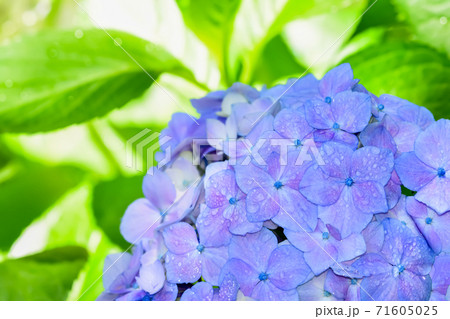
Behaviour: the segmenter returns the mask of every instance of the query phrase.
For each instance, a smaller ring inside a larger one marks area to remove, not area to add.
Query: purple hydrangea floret
[[[310,74],[275,86],[258,89],[243,83],[235,83],[229,88],[190,100],[199,117],[177,112],[159,136],[160,150],[156,155],[158,166],[149,170],[143,179],[141,198],[137,198],[128,206],[120,223],[120,233],[130,244],[131,252],[112,254],[105,258],[103,281],[104,291],[97,300],[138,301],[227,301],[244,300],[397,301],[450,300],[450,234],[450,121],[446,119],[435,120],[430,111],[405,99],[387,94],[375,95],[356,80],[349,64],[344,63],[329,71],[320,79]]]

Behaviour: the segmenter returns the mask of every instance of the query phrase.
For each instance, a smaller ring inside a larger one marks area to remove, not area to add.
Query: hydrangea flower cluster
[[[200,115],[196,123],[186,114],[175,114],[160,138],[171,137],[170,143],[162,143],[159,159],[170,157],[170,162],[162,168],[150,170],[143,180],[143,196],[128,207],[121,224],[122,235],[133,247],[132,253],[111,255],[106,258],[103,281],[105,290],[99,300],[355,300],[450,300],[450,120],[435,121],[430,111],[400,98],[385,94],[378,97],[366,90],[353,75],[350,65],[343,64],[329,71],[320,81],[312,75],[261,91],[238,82],[225,91],[214,92],[191,102]]]

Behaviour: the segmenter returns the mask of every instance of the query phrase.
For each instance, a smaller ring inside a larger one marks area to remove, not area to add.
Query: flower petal
[[[272,186],[275,181],[273,179],[269,174],[262,169],[250,163],[249,165],[237,165],[233,168],[235,168],[236,180],[237,184],[242,191],[247,194],[253,189],[260,186],[264,187],[268,187]]]
[[[420,235],[420,232],[411,216],[407,212],[407,199],[415,199],[412,197],[408,197],[408,198],[404,195],[402,195],[397,205],[386,214],[377,214],[376,217],[378,221],[382,221],[387,218],[391,218],[396,219],[400,221],[410,229],[415,236]]]
[[[210,177],[205,185],[205,196],[206,204],[211,208],[215,208],[223,206],[228,204],[229,199],[235,196],[237,192],[237,188],[234,171],[226,169],[218,172],[214,174]]]
[[[426,165],[412,152],[403,153],[403,154],[395,160],[395,169],[401,181],[405,187],[413,191],[417,191],[432,181],[437,175],[435,171],[430,167]]]
[[[117,281],[118,278],[124,279],[122,274],[129,268],[130,263],[132,259],[132,255],[128,253],[117,253],[115,254],[111,254],[106,257],[104,262],[103,277],[102,275],[103,284],[105,291],[110,292],[119,293],[123,292],[126,288],[131,282],[126,282],[123,280]]]
[[[299,297],[296,289],[288,290],[289,291],[282,290],[278,288],[269,281],[260,281],[255,287],[252,292],[251,297],[256,300],[261,301],[298,301]]]
[[[312,74],[308,74],[296,80],[290,85],[288,80],[289,86],[281,98],[282,105],[296,109],[302,109],[304,104],[306,101],[314,98],[319,97],[318,87],[319,81]]]
[[[267,273],[269,277],[270,282],[278,288],[284,290],[288,290],[295,289],[298,285],[302,284],[311,278],[312,274],[310,267],[306,263],[303,256],[303,252],[290,245],[282,245],[275,249],[272,253],[270,257],[267,269]]]
[[[365,182],[357,182],[350,188],[352,193],[353,199],[355,206],[360,212],[367,213],[383,213],[388,211],[388,208],[386,196],[384,188],[380,183],[371,181],[367,181]]]
[[[178,286],[175,284],[171,284],[166,281],[163,287],[159,292],[154,295],[153,300],[156,301],[175,301],[177,297],[178,291]]]
[[[275,188],[272,185],[269,190],[269,191],[263,188],[258,186],[249,192],[246,199],[246,203],[247,217],[249,221],[254,222],[262,222],[270,219],[277,215],[280,209],[279,198]]]
[[[393,153],[387,149],[382,149],[372,146],[366,146],[355,151],[352,157],[351,176],[355,181],[374,181],[379,183],[383,186],[386,185],[391,177],[394,165],[394,160]]]
[[[274,122],[274,128],[282,137],[303,140],[307,135],[313,131],[313,128],[309,125],[304,116],[302,112],[289,109],[284,109],[275,116]]]
[[[322,246],[318,246],[314,251],[309,252],[305,252],[304,256],[305,260],[309,266],[316,276],[320,274],[327,269],[333,265],[334,265],[337,260],[338,256],[338,252],[335,246],[330,244],[326,244]]]
[[[406,122],[397,123],[399,129],[398,133],[394,137],[395,144],[397,145],[398,152],[401,153],[409,152],[414,150],[414,144],[417,137],[421,131],[421,128],[417,124]]]
[[[406,209],[408,213],[412,218],[420,231],[436,254],[440,254],[441,251],[450,252],[450,234],[447,229],[450,229],[450,214],[439,215],[434,211],[412,197],[408,197],[406,201]]]
[[[378,253],[381,251],[384,241],[384,228],[380,222],[376,220],[368,224],[368,225],[362,232],[366,245],[366,253]]]
[[[367,253],[353,263],[353,267],[361,274],[366,277],[371,276],[383,274],[392,272],[392,267],[389,263],[381,254],[375,253]]]
[[[372,219],[372,214],[361,212],[355,205],[354,198],[352,194],[351,187],[345,186],[337,202],[329,206],[319,206],[318,211],[318,216],[324,223],[332,225],[339,230],[342,238],[346,238],[353,233],[360,233]]]
[[[220,287],[216,300],[221,301],[234,301],[237,299],[237,295],[239,290],[239,284],[236,279],[235,276],[230,273],[227,273],[223,278],[220,283]]]
[[[298,287],[297,290],[299,297],[301,301],[337,301],[338,299],[330,292],[325,290],[325,282],[328,272],[326,272],[316,277],[304,284]]]
[[[313,203],[319,205],[330,205],[335,203],[339,198],[344,187],[344,183],[341,183],[335,179],[337,178],[327,176],[320,167],[315,166],[311,166],[306,172],[301,181],[300,180],[299,190],[303,196]]]
[[[351,280],[350,278],[335,275],[333,271],[328,271],[326,274],[326,279],[324,285],[324,289],[334,295],[337,299],[342,300],[346,298],[348,288],[349,288]]]
[[[335,121],[330,104],[324,102],[320,100],[314,99],[316,100],[310,100],[305,103],[305,113],[306,119],[309,125],[314,128],[319,129],[330,129]]]
[[[432,281],[433,291],[439,292],[441,294],[445,296],[450,285],[450,275],[448,271],[450,268],[450,255],[440,255],[435,258],[435,261],[430,274]]]
[[[338,251],[338,257],[337,261],[342,262],[351,260],[358,256],[363,255],[366,251],[366,246],[364,238],[361,234],[353,234],[348,237],[342,240],[338,241],[335,245]]]
[[[191,288],[186,290],[182,295],[180,299],[180,301],[212,301],[213,299],[213,287],[210,283],[206,282],[198,282]]]
[[[398,281],[393,277],[389,271],[388,272],[382,273],[368,277],[363,279],[361,283],[361,301],[393,301],[398,300]]]
[[[163,235],[165,243],[169,251],[175,254],[185,254],[195,250],[198,244],[197,234],[192,226],[184,222],[180,222],[169,226],[164,230]]]
[[[145,175],[143,183],[143,192],[146,198],[156,207],[161,211],[166,209],[175,201],[176,195],[176,190],[174,185],[171,179],[166,173],[159,170],[154,170],[152,175],[148,174]]]
[[[230,207],[226,210],[232,210],[232,214],[227,218],[229,221],[229,230],[231,234],[238,235],[244,235],[248,233],[253,233],[258,231],[262,228],[263,222],[250,222],[247,217],[247,212],[245,206],[245,200],[240,200],[235,207]]]
[[[359,137],[361,141],[364,146],[371,146],[388,149],[394,154],[397,152],[397,146],[391,134],[385,126],[382,123],[378,122],[374,123],[368,125],[361,133]]]
[[[450,169],[450,120],[441,119],[429,126],[424,132],[420,133],[415,142],[414,150],[417,157],[427,165],[436,169],[441,167]]]
[[[155,294],[163,288],[165,281],[165,271],[163,266],[160,260],[153,262],[155,263],[142,265],[139,271],[139,277],[136,278],[136,280],[140,288],[141,288],[150,294]]]
[[[335,121],[339,125],[341,129],[349,133],[357,133],[362,131],[368,124],[371,117],[371,99],[369,95],[362,93],[349,91],[345,91],[335,95],[333,102],[331,103],[332,111],[334,115]]]
[[[183,283],[193,283],[197,281],[200,277],[202,272],[201,267],[200,253],[196,250],[195,250],[182,255],[177,255],[170,252],[171,251],[167,252],[165,259],[165,264],[167,280],[170,283],[178,284]]]
[[[441,178],[436,177],[429,183],[422,188],[416,193],[415,198],[420,201],[426,204],[433,209],[439,214],[443,214],[450,210],[450,178],[446,176]]]
[[[358,138],[355,134],[349,133],[345,131],[338,129],[340,130],[332,130],[334,131],[334,135],[333,136],[330,140],[331,141],[346,145],[347,146],[354,150],[358,147],[359,142]],[[316,141],[319,142],[325,142],[325,140],[321,140],[317,138]]]
[[[231,241],[229,248],[229,258],[236,258],[245,262],[257,271],[262,272],[266,270],[269,258],[272,252],[277,246],[277,240],[275,235],[270,230],[263,228],[260,232],[244,235],[246,236],[234,236]]]
[[[223,144],[225,140],[226,142],[227,136],[226,127],[224,123],[223,122],[216,119],[207,119],[206,122],[206,130],[208,142],[213,146],[217,148],[215,149],[223,150],[224,146]],[[217,140],[221,140],[221,143],[217,143],[216,144]]]
[[[211,209],[207,207],[204,207],[197,218],[196,225],[199,234],[200,240],[204,245],[211,246],[219,246],[228,244],[230,242],[232,235],[229,230],[230,222],[223,217],[223,213],[224,209],[220,208]]]
[[[322,157],[324,165],[320,165],[320,167],[324,173],[328,176],[343,180],[344,182],[346,178],[348,178],[351,171],[352,161],[351,162],[353,151],[351,148],[345,145],[338,143],[334,142],[330,142],[323,145],[320,150],[320,154]]]
[[[399,275],[398,292],[398,296],[397,300],[402,301],[428,301],[431,293],[432,284],[430,276],[420,276],[406,270]]]
[[[121,221],[120,227],[120,231],[123,237],[130,243],[135,243],[143,238],[148,238],[150,239],[154,237],[155,230],[161,222],[162,218],[158,209],[146,199],[142,198],[135,201],[128,207]]]
[[[404,251],[404,247],[406,243],[413,235],[411,230],[405,225],[398,220],[390,218],[386,218],[382,223],[384,230],[384,243],[381,251],[381,255],[392,265],[399,265],[401,261]]]
[[[434,258],[435,256],[425,240],[422,236],[415,236],[408,239],[404,241],[403,252],[400,263],[402,265],[409,271],[419,276],[428,275],[434,262]]]
[[[216,286],[219,284],[219,276],[222,268],[226,262],[228,258],[228,247],[224,246],[219,247],[206,247],[204,251],[201,254],[202,273],[202,277],[207,281]]]
[[[318,217],[317,206],[310,202],[298,192],[288,187],[286,187],[279,190],[280,202],[281,208],[276,216],[272,218],[275,223],[284,228],[296,231],[306,231],[311,232],[316,228]]]
[[[349,63],[344,63],[332,69],[326,73],[319,83],[319,88],[320,94],[324,97],[329,96],[331,97],[340,92],[351,89],[354,84],[353,76],[353,72]]]
[[[401,193],[401,184],[396,183],[394,179],[395,178],[391,178],[384,188],[386,194],[386,198],[389,210],[396,206],[402,194]],[[393,171],[393,176],[395,173],[395,171]]]
[[[236,279],[239,284],[239,289],[243,292],[245,296],[250,296],[254,288],[259,281],[258,276],[259,275],[258,271],[240,259],[230,258],[224,266],[221,272],[219,281],[223,281],[228,274],[232,274]]]

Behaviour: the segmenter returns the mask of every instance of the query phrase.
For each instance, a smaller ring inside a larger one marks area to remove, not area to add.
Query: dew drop
[[[115,37],[114,42],[116,46],[121,46],[122,44],[122,39],[120,38],[116,38]]]
[[[80,39],[84,37],[84,33],[81,29],[77,29],[74,34],[75,38]]]
[[[14,86],[14,82],[10,79],[6,80],[4,83],[6,87],[7,88],[12,88]]]
[[[146,44],[145,48],[147,52],[151,52],[153,51],[155,46],[151,43],[147,43],[149,44]]]
[[[53,47],[49,47],[51,48],[48,48],[47,53],[48,57],[53,59],[58,57],[59,53],[57,49]]]

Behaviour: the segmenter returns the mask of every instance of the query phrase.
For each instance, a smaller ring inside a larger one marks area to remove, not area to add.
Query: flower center
[[[301,146],[301,142],[300,139],[296,139],[294,142],[294,144],[296,147]]]
[[[402,273],[405,269],[406,268],[402,265],[398,265],[398,269],[399,273]]]
[[[144,297],[142,297],[141,301],[151,301],[153,300],[153,296],[148,293],[146,293]]]
[[[186,180],[183,180],[182,184],[184,188],[185,187],[189,187],[190,186],[190,182]]]
[[[378,107],[378,110],[382,111],[385,107],[383,104],[380,104],[376,107]]]
[[[336,130],[340,128],[340,125],[339,124],[335,122],[332,127],[332,128]]]
[[[202,251],[203,253],[204,247],[205,249],[204,245],[200,244],[195,248],[201,253]]]
[[[327,232],[323,232],[322,234],[322,238],[325,240],[329,239],[329,233]]]
[[[277,189],[280,189],[283,185],[281,181],[277,181],[274,183],[274,187]]]
[[[330,297],[331,295],[332,294],[328,291],[324,290],[324,294],[323,292],[324,297]]]
[[[348,177],[345,181],[345,184],[350,187],[351,187],[354,183],[353,179],[349,177],[349,179]]]
[[[260,281],[264,281],[268,279],[268,274],[264,272],[263,272],[259,274],[259,277],[258,277]]]
[[[351,279],[351,285],[356,285],[357,284],[357,280],[355,279]]]
[[[231,205],[235,205],[237,201],[236,198],[233,197],[229,199],[229,204]]]
[[[431,224],[432,222],[432,218],[428,217],[425,219],[426,224]]]
[[[327,98],[326,96],[324,100],[325,102],[326,103],[330,104],[332,101],[331,97],[327,96]]]
[[[447,174],[446,173],[445,169],[441,167],[442,168],[438,168],[437,173],[438,177],[442,178],[443,177]]]

